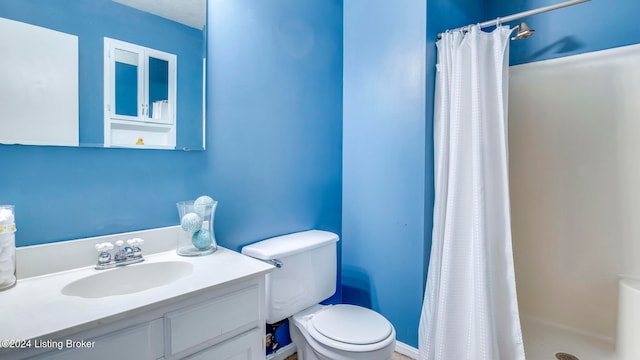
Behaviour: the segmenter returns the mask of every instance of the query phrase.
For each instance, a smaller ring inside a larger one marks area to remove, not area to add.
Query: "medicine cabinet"
[[[105,98],[104,143],[106,147],[141,147],[174,149],[176,145],[176,55],[145,47],[104,37],[105,66],[104,91]]]

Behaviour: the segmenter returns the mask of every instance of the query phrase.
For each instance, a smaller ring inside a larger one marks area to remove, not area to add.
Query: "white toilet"
[[[274,323],[289,317],[291,338],[296,346],[299,360],[387,360],[391,358],[395,348],[395,330],[390,322],[381,315],[369,309],[353,305],[319,305],[319,303],[333,295],[336,289],[337,260],[336,245],[339,236],[331,232],[311,230],[272,238],[246,246],[242,250],[243,254],[262,260],[274,263],[279,268],[266,276],[266,315],[267,323]]]

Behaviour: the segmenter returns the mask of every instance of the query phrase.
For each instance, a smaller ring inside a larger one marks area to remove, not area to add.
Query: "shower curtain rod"
[[[496,25],[499,23],[503,23],[512,21],[538,14],[562,8],[586,2],[592,0],[571,0],[560,3],[543,7],[537,9],[526,11],[504,17],[500,17],[496,19],[484,22],[479,24],[480,28],[483,28]],[[462,27],[458,28],[448,31],[457,31],[467,29],[474,25],[469,25]],[[438,39],[441,39],[442,33],[438,34]]]

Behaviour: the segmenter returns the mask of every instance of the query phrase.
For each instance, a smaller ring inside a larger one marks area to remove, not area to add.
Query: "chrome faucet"
[[[127,240],[127,246],[124,246],[124,242],[120,239],[114,243],[117,248],[113,255],[111,251],[114,249],[114,244],[109,242],[101,243],[95,245],[96,250],[99,252],[98,259],[95,269],[102,270],[136,263],[144,261],[142,251],[139,246],[143,244],[145,240],[139,238],[135,238]]]

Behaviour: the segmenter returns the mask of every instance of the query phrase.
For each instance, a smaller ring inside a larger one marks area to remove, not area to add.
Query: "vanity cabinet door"
[[[261,345],[263,343],[260,329],[253,329],[253,330],[204,350],[187,358],[189,360],[259,360],[264,360],[264,350]]]
[[[161,358],[164,350],[163,337],[163,322],[161,318],[147,323],[129,328],[117,331],[93,338],[84,341],[92,342],[93,346],[89,348],[66,348],[63,350],[54,350],[40,355],[34,358],[44,360],[106,360],[121,359],[154,360]],[[81,336],[72,336],[68,339],[81,339]],[[66,338],[61,340],[66,345]]]
[[[251,329],[260,327],[260,307],[261,303],[260,288],[255,285],[217,297],[202,303],[169,313],[165,315],[165,327],[167,334],[167,350],[165,355],[180,358],[195,348],[202,347],[225,340],[231,337],[245,332]],[[255,343],[261,344],[261,340]]]

